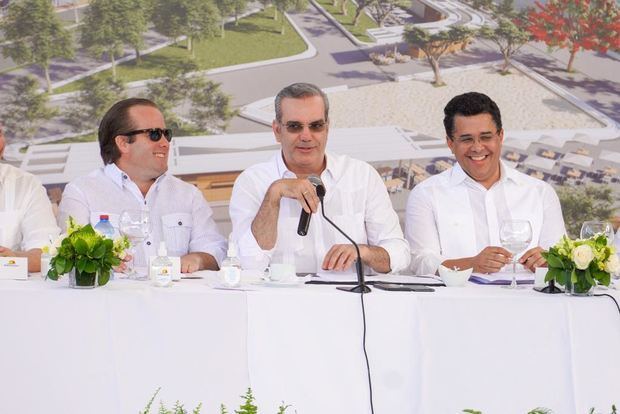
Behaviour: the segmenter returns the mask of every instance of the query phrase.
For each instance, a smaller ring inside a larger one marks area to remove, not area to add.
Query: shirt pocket
[[[168,253],[171,256],[182,256],[189,253],[189,246],[191,238],[191,234],[193,225],[191,214],[185,213],[173,213],[162,216],[163,240],[165,241]]]
[[[350,214],[336,215],[331,218],[334,223],[358,244],[360,243],[365,244],[367,243],[367,238],[365,224],[365,217],[363,213],[356,213],[354,214]],[[331,229],[329,232],[333,238],[330,244],[351,244],[348,240],[335,229]]]

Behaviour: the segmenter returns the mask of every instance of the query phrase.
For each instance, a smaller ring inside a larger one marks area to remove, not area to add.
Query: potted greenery
[[[589,295],[592,288],[597,284],[609,286],[612,274],[620,271],[620,262],[613,246],[609,246],[605,234],[598,234],[590,238],[573,240],[565,236],[547,252],[542,253],[548,264],[549,269],[545,278],[546,282],[553,280],[560,285],[565,286],[566,294],[579,295]]]
[[[50,267],[47,276],[54,281],[64,274],[69,274],[69,283],[72,288],[92,288],[105,285],[109,281],[113,266],[119,266],[126,250],[129,246],[129,242],[125,236],[111,240],[94,230],[90,224],[84,225],[79,225],[70,216],[67,222],[67,233],[47,249],[47,253],[51,256]]]

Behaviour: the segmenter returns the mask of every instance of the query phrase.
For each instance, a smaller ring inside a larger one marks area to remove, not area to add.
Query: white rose
[[[594,253],[589,245],[584,244],[579,246],[574,249],[572,254],[572,258],[575,264],[578,269],[583,270],[587,269],[589,265],[594,258]]]
[[[616,254],[612,254],[608,259],[608,260],[605,265],[605,271],[609,272],[612,275],[616,274],[620,272],[620,260]]]

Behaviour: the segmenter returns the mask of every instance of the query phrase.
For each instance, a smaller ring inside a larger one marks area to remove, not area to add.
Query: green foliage
[[[195,40],[200,40],[214,35],[220,26],[220,14],[217,7],[209,0],[156,0],[153,15],[153,20],[156,30],[164,35],[174,39],[182,35],[187,36],[187,50],[194,56],[193,44]]]
[[[565,236],[555,245],[550,248],[548,252],[543,252],[542,256],[547,260],[549,269],[544,281],[554,280],[559,284],[569,289],[573,285],[575,293],[587,293],[594,284],[609,286],[611,274],[618,265],[614,247],[607,245],[607,237],[603,234],[599,234],[587,239],[572,240]]]
[[[613,190],[608,186],[595,185],[591,186],[580,186],[572,187],[564,186],[556,188],[560,202],[567,231],[570,237],[575,238],[579,236],[582,223],[589,220],[609,220],[615,212]]]
[[[528,414],[553,414],[553,411],[547,408],[540,408],[540,407],[532,410],[527,413]],[[471,409],[466,409],[462,411],[463,413],[474,414],[482,414],[482,412]],[[616,414],[616,410],[615,405],[612,405],[612,410],[610,414]],[[590,414],[594,414],[594,408],[590,408],[592,409],[587,413]]]
[[[338,6],[333,4],[332,0],[317,0],[318,3],[329,13],[348,31],[359,40],[365,42],[370,42],[371,40],[366,33],[367,28],[376,28],[378,26],[369,16],[362,12],[357,22],[354,26],[354,18],[356,10],[356,6],[350,1],[346,1],[346,4]],[[345,13],[341,12],[345,9]]]
[[[72,105],[65,110],[66,122],[72,127],[74,131],[82,131],[96,129],[101,119],[107,110],[116,102],[125,98],[124,90],[126,86],[119,80],[114,80],[110,77],[105,78],[99,77],[90,77],[84,80],[84,87],[73,100]]]
[[[17,64],[34,63],[44,70],[48,92],[52,90],[49,72],[49,66],[52,59],[60,57],[65,58],[72,58],[74,53],[74,47],[71,33],[65,29],[52,4],[49,0],[23,0],[10,2],[6,16],[0,20],[0,29],[3,33],[5,41],[2,46],[2,53],[4,57],[11,57]]]
[[[518,52],[521,47],[531,40],[532,36],[527,29],[506,18],[500,17],[498,20],[498,25],[494,28],[487,26],[483,26],[478,33],[481,37],[489,40],[497,45],[504,59],[504,63],[501,72],[508,73],[511,58]]]
[[[300,37],[288,26],[287,35],[283,36],[279,35],[279,23],[270,18],[271,10],[266,10],[240,19],[238,26],[233,23],[227,24],[226,38],[215,37],[196,42],[194,46],[196,56],[193,60],[198,66],[198,70],[203,70],[281,57],[293,55],[305,51],[305,45]],[[155,78],[163,76],[166,68],[188,58],[186,49],[176,46],[169,46],[144,56],[139,67],[133,62],[127,62],[117,66],[118,78],[126,82]],[[74,91],[83,88],[83,79],[56,89],[56,93]],[[92,76],[97,77],[111,77],[111,71],[107,70]]]
[[[432,33],[427,29],[416,26],[406,26],[404,33],[404,38],[407,43],[418,48],[423,51],[429,64],[431,65],[435,76],[434,84],[440,86],[444,84],[441,78],[439,68],[439,60],[448,50],[451,46],[461,43],[463,44],[467,42],[474,36],[476,32],[463,26],[452,26],[447,30],[442,30]]]
[[[76,224],[70,216],[68,222],[67,236],[62,239],[50,262],[50,269],[47,275],[51,280],[57,280],[61,275],[69,273],[75,268],[76,272],[85,276],[93,275],[99,270],[99,277],[98,282],[100,286],[105,285],[109,280],[112,267],[119,265],[125,250],[130,246],[126,237],[119,238],[113,241],[96,232],[90,224],[82,226]]]
[[[38,92],[38,82],[33,76],[26,76],[18,78],[11,91],[10,98],[3,103],[0,115],[7,130],[14,137],[30,139],[36,134],[42,122],[49,120],[56,115],[57,111],[48,107],[49,96],[45,93]]]
[[[285,34],[286,20],[284,16],[284,13],[292,10],[301,11],[305,10],[307,8],[308,4],[306,0],[272,0],[274,7],[280,12],[282,24],[281,23],[280,34],[283,35]]]
[[[185,60],[179,62],[175,65],[168,66],[165,77],[160,81],[152,82],[147,86],[149,98],[158,103],[168,124],[175,129],[184,129],[183,120],[172,110],[184,104],[190,104],[190,120],[199,128],[206,130],[217,128],[224,129],[231,118],[236,115],[236,111],[231,109],[230,97],[221,92],[219,84],[207,80],[201,75],[186,76],[187,73],[196,71],[197,67],[196,62]]]
[[[144,11],[138,8],[142,5],[142,0],[92,0],[85,12],[83,24],[80,28],[80,41],[82,46],[98,57],[107,54],[112,65],[112,77],[116,80],[116,59],[122,54],[125,45],[131,46],[137,49],[143,45],[142,35],[146,31],[147,25]]]
[[[375,0],[373,6],[370,10],[370,14],[373,16],[374,20],[378,23],[380,27],[383,27],[386,20],[393,12],[396,9],[400,7],[406,10],[409,8],[409,5],[401,0]]]
[[[258,407],[254,404],[255,400],[251,388],[248,388],[245,394],[241,397],[243,400],[242,404],[239,409],[234,411],[235,414],[258,414]],[[160,414],[187,414],[187,412],[181,404],[177,401],[172,410],[168,410],[163,402],[160,402],[160,408],[158,412]],[[158,388],[153,395],[147,404],[144,410],[139,412],[139,414],[149,414],[154,400],[161,388]],[[278,408],[277,414],[286,414],[286,410],[291,406],[282,404]],[[220,404],[220,414],[229,414],[224,404]],[[192,412],[192,414],[199,414],[202,407],[201,402]]]

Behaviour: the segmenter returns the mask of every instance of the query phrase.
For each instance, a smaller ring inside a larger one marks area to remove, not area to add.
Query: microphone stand
[[[372,290],[365,283],[361,258],[360,251],[358,246],[356,242],[354,241],[342,230],[332,221],[325,215],[323,199],[324,193],[321,195],[318,186],[317,191],[320,200],[321,206],[321,210],[323,218],[329,223],[349,241],[352,243],[355,248],[357,255],[356,268],[358,281],[358,285],[351,287],[337,287],[338,291],[339,290],[356,293],[368,293]]]

